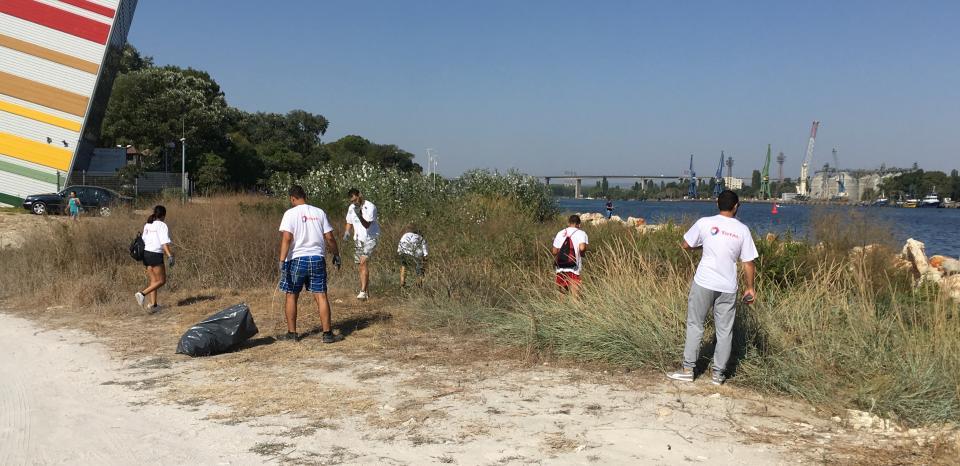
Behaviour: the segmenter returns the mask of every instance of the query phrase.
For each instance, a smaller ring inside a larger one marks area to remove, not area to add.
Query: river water
[[[960,209],[921,209],[833,206],[813,206],[801,204],[789,204],[780,206],[776,215],[771,214],[771,203],[746,203],[741,206],[737,217],[755,232],[762,234],[769,232],[780,233],[789,231],[796,237],[807,237],[811,218],[821,212],[834,212],[853,221],[860,217],[868,221],[873,220],[892,229],[894,236],[901,244],[909,237],[925,242],[928,255],[941,254],[955,257],[960,256]],[[661,223],[671,220],[678,222],[691,221],[703,216],[715,215],[717,210],[714,202],[681,201],[672,202],[652,201],[615,201],[614,214],[625,218],[629,216],[642,217],[650,224]],[[605,201],[597,199],[581,199],[559,198],[558,203],[563,212],[604,212]]]

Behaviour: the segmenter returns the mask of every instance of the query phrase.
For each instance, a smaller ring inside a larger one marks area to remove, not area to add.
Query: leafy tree
[[[228,108],[221,87],[205,72],[169,66],[160,68],[147,68],[121,75],[116,79],[102,128],[102,139],[108,146],[132,144],[140,148],[160,152],[166,142],[179,140],[181,136],[186,136],[188,153],[187,161],[188,171],[193,171],[200,165],[201,158],[191,154],[202,154],[208,152],[223,152],[227,145],[224,129],[227,122]]]
[[[918,169],[897,176],[886,179],[880,184],[883,191],[892,195],[894,194],[922,196],[936,189],[942,195],[946,195],[945,193],[952,191],[952,179],[944,173],[939,171],[932,171],[928,172]]]
[[[760,170],[753,170],[751,178],[751,182],[750,191],[754,195],[758,194],[762,181],[762,176]]]
[[[119,65],[117,71],[118,75],[130,73],[144,69],[153,67],[154,65],[153,58],[149,56],[144,56],[133,46],[128,43],[124,47],[120,56]]]
[[[401,149],[394,145],[386,145],[376,144],[358,135],[348,135],[332,143],[325,144],[329,155],[330,161],[342,165],[357,165],[364,161],[382,167],[396,167],[402,171],[422,172],[422,167],[412,161],[414,155]]]
[[[952,188],[951,191],[951,198],[956,201],[960,199],[960,173],[957,169],[953,169],[950,176]]]
[[[223,158],[213,153],[207,153],[202,156],[203,163],[197,171],[195,178],[198,189],[202,192],[208,192],[215,189],[225,187],[228,180],[228,174],[226,162]]]

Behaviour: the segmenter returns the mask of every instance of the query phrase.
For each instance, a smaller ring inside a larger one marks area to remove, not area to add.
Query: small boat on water
[[[935,188],[932,192],[926,195],[920,203],[918,207],[925,208],[938,208],[941,206],[941,202]]]
[[[873,206],[884,207],[888,206],[890,202],[888,198],[886,196],[882,195],[880,197],[875,200],[872,204]]]
[[[920,200],[912,197],[910,197],[903,202],[902,207],[907,208],[915,208],[919,207],[920,204]]]

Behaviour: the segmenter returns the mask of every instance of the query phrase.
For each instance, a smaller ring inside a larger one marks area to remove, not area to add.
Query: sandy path
[[[1,465],[42,464],[88,464],[109,465],[154,464],[257,464],[265,459],[250,452],[248,439],[257,435],[244,426],[226,426],[200,420],[200,414],[161,404],[140,404],[144,395],[119,385],[103,385],[115,378],[121,366],[110,359],[103,347],[93,341],[91,336],[77,331],[43,331],[28,321],[0,313],[0,457]]]
[[[371,413],[348,415],[292,438],[291,429],[303,428],[304,421],[292,416],[271,416],[229,426],[203,418],[217,407],[186,408],[157,401],[157,394],[136,384],[155,376],[197,369],[202,360],[179,360],[172,365],[151,370],[115,361],[89,334],[71,330],[45,331],[28,321],[0,313],[0,464],[258,464],[266,462],[294,462],[302,464],[539,464],[687,464],[694,461],[715,464],[779,464],[797,461],[795,457],[765,443],[746,443],[731,420],[742,416],[750,403],[716,393],[679,393],[669,384],[648,392],[583,381],[583,376],[567,369],[501,370],[495,367],[458,375],[455,370],[428,365],[398,369],[367,358],[338,357],[334,369],[318,374],[318,387],[335,380],[340,390],[355,390],[376,401]],[[442,379],[444,387],[412,388],[409,380]],[[203,379],[202,372],[190,377]]]

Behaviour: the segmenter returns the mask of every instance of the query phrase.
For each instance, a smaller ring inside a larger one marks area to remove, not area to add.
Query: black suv
[[[25,198],[22,207],[36,214],[41,215],[47,213],[63,213],[67,207],[67,199],[71,192],[75,192],[80,201],[83,209],[97,213],[103,216],[110,216],[111,208],[132,203],[132,198],[127,197],[108,189],[100,187],[78,185],[66,187],[58,193],[30,195]]]

